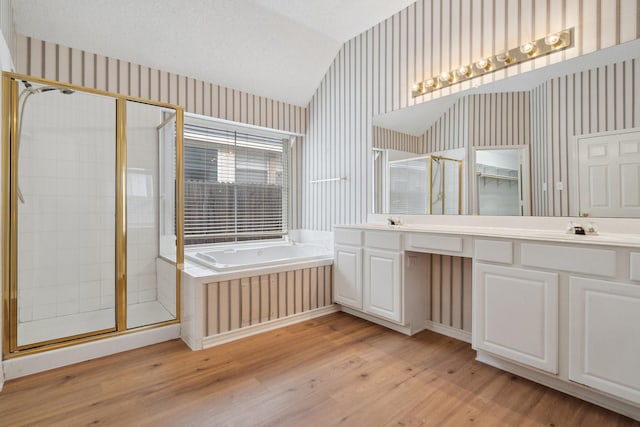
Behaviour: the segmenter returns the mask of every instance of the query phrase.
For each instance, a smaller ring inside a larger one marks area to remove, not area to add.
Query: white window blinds
[[[288,145],[286,139],[232,130],[218,129],[185,123],[184,136],[185,214],[185,244],[197,244],[280,238],[287,233],[288,191]]]

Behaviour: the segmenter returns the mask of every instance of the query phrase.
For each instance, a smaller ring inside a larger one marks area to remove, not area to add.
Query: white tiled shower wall
[[[19,205],[18,272],[18,286],[19,322],[25,322],[115,307],[115,101],[79,93],[64,95],[55,90],[30,96],[26,104],[20,151],[19,184],[26,202]],[[129,305],[153,301],[158,299],[156,265],[158,250],[158,145],[157,126],[162,122],[162,115],[158,108],[130,102],[127,106],[127,300]],[[175,295],[171,305],[171,283],[167,283],[165,307],[175,313]]]
[[[158,255],[158,226],[159,222],[158,203],[158,127],[163,119],[161,110],[157,107],[133,102],[127,102],[127,301],[128,305],[153,301],[157,299],[156,259]]]
[[[114,308],[115,280],[115,101],[86,94],[64,95],[57,91],[50,91],[29,96],[24,109],[19,157],[19,184],[26,203],[18,205],[18,287],[19,321],[23,322],[96,310]]]

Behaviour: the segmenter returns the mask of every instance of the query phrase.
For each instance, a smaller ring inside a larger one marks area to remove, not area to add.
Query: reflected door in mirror
[[[640,217],[640,128],[630,131],[618,132],[595,136],[584,136],[578,139],[578,153],[579,197],[580,215],[586,216],[609,217]]]

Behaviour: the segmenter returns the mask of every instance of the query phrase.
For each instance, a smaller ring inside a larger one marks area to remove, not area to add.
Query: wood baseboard
[[[450,326],[427,320],[425,323],[424,328],[431,331],[453,338],[457,339],[464,342],[471,343],[472,339],[471,332],[456,328]]]
[[[368,314],[345,306],[341,306],[341,311],[346,313],[363,319],[401,333],[410,336],[418,332],[424,328],[421,328],[414,330],[407,326],[400,325]]]

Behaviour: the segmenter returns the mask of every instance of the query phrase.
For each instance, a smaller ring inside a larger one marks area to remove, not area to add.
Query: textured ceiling
[[[298,105],[306,106],[343,43],[411,4],[414,0],[194,0],[185,1],[163,0],[15,0],[13,4],[16,31],[21,34],[187,76]]]

